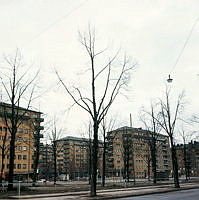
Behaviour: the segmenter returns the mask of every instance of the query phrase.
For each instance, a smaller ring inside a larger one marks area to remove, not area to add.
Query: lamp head
[[[169,78],[167,80],[168,83],[171,83],[173,80],[170,76],[169,74]]]

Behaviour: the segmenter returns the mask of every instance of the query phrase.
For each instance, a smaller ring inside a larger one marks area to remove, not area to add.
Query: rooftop
[[[20,107],[16,106],[15,107],[16,109],[25,110],[23,111],[28,111],[40,114],[42,114],[42,112],[40,112],[33,110],[25,108],[18,106]],[[12,105],[4,102],[0,102],[0,106],[5,107],[11,108],[12,106]]]
[[[71,136],[70,136],[65,137],[58,140],[60,141],[67,140],[80,141],[85,141],[83,142],[88,141],[90,140],[86,138],[75,137]]]
[[[143,133],[147,133],[150,131],[148,130],[142,129],[141,127],[137,128],[125,126],[124,126],[122,127],[121,127],[117,129],[110,131],[109,133],[113,132],[122,131],[129,131],[136,132],[139,133],[137,132]],[[167,135],[161,134],[157,134],[164,137],[169,137]]]

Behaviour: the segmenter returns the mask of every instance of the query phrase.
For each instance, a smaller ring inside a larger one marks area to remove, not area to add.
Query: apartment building
[[[176,147],[176,151],[178,163],[179,172],[180,176],[181,176],[185,175],[186,171],[185,170],[185,166],[187,169],[187,176],[199,176],[199,142],[193,141],[189,142],[191,143],[185,144],[177,144]]]
[[[144,130],[141,128],[122,127],[108,133],[107,142],[108,152],[107,157],[107,162],[108,176],[121,176],[125,177],[126,170],[125,168],[127,165],[129,169],[127,170],[129,174],[130,178],[145,178],[148,176],[152,176],[151,157],[149,142],[149,137],[148,131]],[[157,140],[157,150],[156,154],[157,166],[157,172],[164,172],[168,174],[171,169],[171,160],[169,144],[169,139],[166,135],[159,134]],[[128,161],[128,165],[127,164]]]
[[[84,138],[68,136],[55,141],[57,142],[56,157],[58,158],[56,159],[57,171],[57,176],[63,179],[70,180],[68,179],[88,178],[90,169],[90,165],[91,159],[90,154],[92,142],[91,140]],[[52,144],[50,145],[44,145],[44,149],[42,153],[43,157],[41,161],[42,164],[40,164],[41,168],[40,171],[43,172],[43,176],[45,173],[45,171],[49,171],[48,177],[46,178],[50,178],[52,179],[54,175],[53,173],[54,165]],[[102,148],[99,148],[99,154],[98,152],[99,157],[98,162],[98,172],[99,176],[101,174],[102,164]],[[101,142],[99,142],[99,147],[101,147]]]
[[[39,167],[38,165],[39,170],[38,179],[46,179],[48,180],[53,178],[53,153],[52,146],[53,145],[45,143],[47,144],[42,144],[41,148],[40,149],[40,154]]]
[[[41,117],[41,112],[31,110],[20,107],[15,107],[15,111],[18,115],[20,119],[19,122],[19,126],[17,130],[15,144],[15,149],[14,172],[14,176],[19,176],[24,179],[32,176],[33,171],[35,143],[35,133],[43,129],[43,127],[39,124],[44,121]],[[5,158],[3,161],[4,166],[3,173],[0,175],[4,178],[8,177],[7,176],[9,171],[9,149],[11,136],[9,131],[9,127],[11,127],[11,123],[9,119],[11,114],[11,105],[1,102],[0,105],[0,170],[2,170],[2,156],[5,152]],[[41,133],[38,137],[43,137]],[[7,117],[7,123],[5,118],[5,117]],[[3,153],[3,148],[5,150]]]

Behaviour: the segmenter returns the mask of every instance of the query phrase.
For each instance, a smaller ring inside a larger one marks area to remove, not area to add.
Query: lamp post
[[[170,77],[170,75],[169,73],[169,78],[167,80],[168,83],[170,83],[174,80]]]

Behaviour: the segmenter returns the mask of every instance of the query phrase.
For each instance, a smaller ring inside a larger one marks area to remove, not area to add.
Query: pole
[[[132,117],[130,112],[130,127],[132,127]]]
[[[121,171],[121,164],[120,167],[120,184],[122,182]]]
[[[19,176],[18,189],[18,196],[20,196],[20,174]]]

